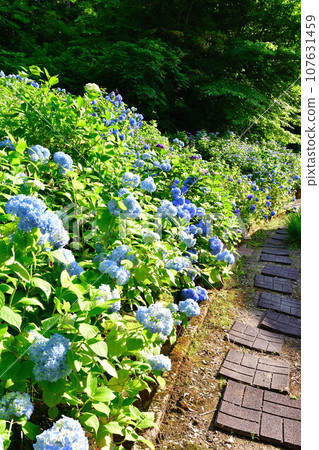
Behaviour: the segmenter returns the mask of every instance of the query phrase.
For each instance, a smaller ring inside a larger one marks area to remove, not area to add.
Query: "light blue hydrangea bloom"
[[[155,370],[164,371],[170,371],[171,369],[171,361],[169,357],[162,355],[155,355],[153,356],[148,356],[147,359],[153,371]]]
[[[7,148],[9,150],[13,150],[11,151],[15,150],[15,148],[13,144],[10,139],[5,139],[5,140],[0,142],[0,148]]]
[[[30,157],[30,160],[34,162],[40,161],[44,163],[47,163],[50,157],[50,150],[40,145],[36,145],[27,149],[27,151]]]
[[[168,269],[172,269],[177,271],[178,272],[179,272],[188,267],[191,265],[189,259],[182,257],[176,257],[166,263],[165,267]]]
[[[50,429],[46,430],[36,437],[36,442],[33,446],[34,450],[89,450],[89,443],[84,431],[78,421],[63,415]]]
[[[184,231],[182,231],[179,235],[179,240],[189,248],[191,248],[195,246],[196,244],[196,238],[194,238],[193,234],[189,234]]]
[[[6,420],[10,420],[18,418],[25,418],[29,420],[32,414],[34,407],[31,402],[30,396],[26,393],[14,392],[9,392],[3,396],[0,400],[0,419]]]
[[[125,186],[137,187],[140,183],[140,176],[131,172],[126,172],[122,177],[122,184]]]
[[[175,217],[177,214],[177,209],[170,201],[166,200],[162,200],[161,202],[161,206],[158,208],[157,213],[157,214],[162,215],[160,216],[164,218],[169,217]]]
[[[122,196],[126,195],[126,197],[122,199],[122,203],[125,205],[126,209],[124,211],[119,208],[116,201],[114,199],[110,200],[108,204],[108,208],[111,214],[116,216],[121,214],[122,217],[135,219],[141,217],[142,210],[139,204],[136,200],[131,192],[127,188],[122,188],[117,192],[118,197],[122,197]]]
[[[141,182],[141,187],[140,185],[141,190],[143,190],[149,192],[155,192],[156,190],[156,185],[153,178],[152,177],[148,177]]]
[[[144,306],[139,306],[136,313],[136,320],[143,325],[146,329],[152,333],[160,333],[166,336],[170,334],[173,328],[173,320],[171,312],[167,307],[166,309],[161,302],[157,302],[148,307]]]
[[[119,285],[123,285],[127,283],[129,281],[130,277],[130,272],[126,269],[123,267],[119,267],[116,274],[116,283]]]
[[[66,269],[70,276],[75,276],[79,277],[79,275],[85,270],[75,261],[67,265]]]
[[[35,340],[29,350],[30,359],[34,364],[33,373],[35,377],[36,381],[47,381],[54,382],[67,376],[71,371],[67,363],[67,352],[70,347],[70,341],[66,338],[58,334],[54,334],[49,340],[40,335],[35,337]]]
[[[151,243],[157,241],[158,241],[161,239],[159,234],[150,230],[142,230],[142,239],[145,244]]]
[[[222,251],[224,252],[218,254],[217,256],[217,260],[226,262],[230,264],[233,264],[235,261],[235,256],[227,250]]]
[[[200,308],[197,302],[191,298],[186,299],[186,300],[179,302],[178,307],[180,312],[185,313],[188,318],[190,318],[196,316],[200,314]]]
[[[67,154],[61,151],[54,153],[53,159],[56,164],[58,165],[60,174],[64,174],[68,172],[66,171],[73,171],[73,161],[71,157]]]

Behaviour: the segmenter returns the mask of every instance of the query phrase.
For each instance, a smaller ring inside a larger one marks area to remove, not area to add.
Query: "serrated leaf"
[[[21,325],[22,321],[22,317],[17,313],[13,311],[9,307],[5,306],[4,305],[0,311],[0,318],[12,326],[16,327],[20,330]]]
[[[106,424],[104,424],[105,429],[109,431],[110,433],[119,435],[124,436],[125,430],[126,429],[117,422],[113,421]]]
[[[19,262],[15,261],[14,263],[9,266],[20,278],[27,282],[30,282],[31,280],[30,274],[29,273]]]
[[[112,401],[115,397],[115,395],[112,390],[106,387],[100,387],[98,388],[97,388],[93,396],[92,397],[93,400],[95,400],[103,402],[108,402]]]
[[[87,427],[94,430],[96,434],[98,431],[99,425],[99,421],[97,416],[93,414],[87,413],[83,413],[80,417],[80,422]]]

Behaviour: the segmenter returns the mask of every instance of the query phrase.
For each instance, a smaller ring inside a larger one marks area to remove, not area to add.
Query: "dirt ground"
[[[236,344],[230,343],[227,339],[227,332],[235,320],[239,320],[257,327],[260,316],[265,312],[257,308],[257,301],[261,290],[252,287],[255,274],[260,272],[265,263],[259,261],[262,243],[267,238],[274,234],[274,230],[257,232],[247,243],[247,247],[255,248],[252,255],[242,257],[235,269],[232,277],[227,280],[223,290],[213,293],[214,298],[205,322],[194,342],[184,363],[172,396],[167,413],[161,426],[156,445],[156,450],[203,450],[207,449],[260,450],[280,449],[280,447],[259,442],[257,438],[253,440],[226,433],[214,428],[213,424],[216,411],[226,380],[218,378],[217,372],[229,348],[240,349]],[[291,366],[290,389],[290,395],[300,398],[301,380],[301,368],[300,339],[285,337],[285,341],[281,355],[265,355],[269,357],[289,362]],[[291,249],[292,267],[300,270],[300,250]],[[293,283],[293,298],[300,300],[301,290],[300,281]],[[261,355],[249,349],[250,354]]]

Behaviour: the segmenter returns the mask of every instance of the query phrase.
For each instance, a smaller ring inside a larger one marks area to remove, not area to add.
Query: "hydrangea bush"
[[[0,331],[3,343],[0,353],[0,376],[2,388],[0,404],[0,440],[6,449],[10,444],[13,421],[21,428],[24,444],[35,448],[88,449],[88,436],[98,447],[122,449],[125,441],[140,441],[155,448],[141,436],[141,429],[154,426],[152,414],[138,410],[134,405],[141,391],[150,389],[150,383],[165,383],[160,373],[172,370],[169,356],[161,354],[163,344],[168,338],[174,341],[177,327],[200,313],[200,303],[208,298],[207,287],[221,284],[235,260],[235,246],[240,238],[244,222],[268,220],[280,211],[283,202],[293,198],[299,172],[293,154],[284,156],[281,148],[253,145],[257,156],[235,137],[222,141],[210,136],[179,136],[171,141],[162,135],[154,124],[146,122],[134,107],[128,107],[120,94],[109,93],[95,84],[86,85],[82,96],[76,96],[54,87],[59,80],[33,65],[28,72],[9,76],[0,71],[0,160],[1,164],[0,213]]]

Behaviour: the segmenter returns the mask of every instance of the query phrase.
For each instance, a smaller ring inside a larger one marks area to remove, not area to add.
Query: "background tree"
[[[193,132],[202,128],[212,131],[232,130],[242,134],[265,110],[269,109],[249,131],[249,136],[278,139],[285,143],[298,141],[298,136],[290,133],[298,129],[300,105],[299,75],[300,71],[300,0],[146,0],[59,0],[14,0],[0,4],[0,54],[4,72],[16,71],[17,67],[35,64],[45,66],[50,73],[59,74],[62,86],[73,92],[80,91],[85,82],[96,82],[112,90],[118,89],[128,103],[136,105],[147,119],[156,119],[162,129],[172,132],[183,129]]]

